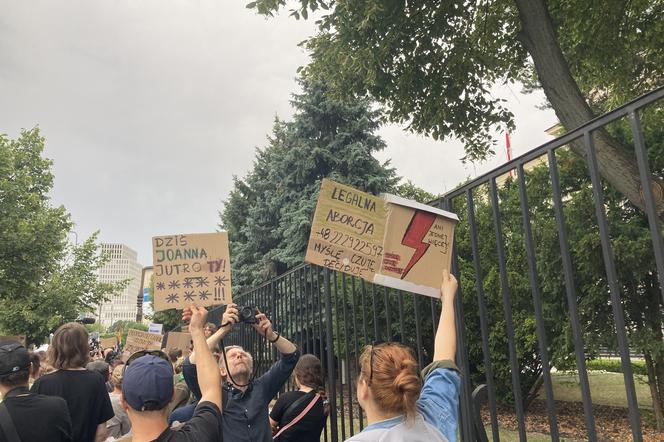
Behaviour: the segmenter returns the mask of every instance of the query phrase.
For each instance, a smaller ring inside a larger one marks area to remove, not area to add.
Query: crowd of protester
[[[274,330],[271,321],[257,309],[253,328],[275,347],[281,356],[261,377],[255,377],[253,356],[240,346],[223,346],[223,339],[241,320],[236,304],[229,304],[218,327],[208,321],[206,308],[193,306],[183,311],[183,320],[188,321],[192,342],[189,356],[177,349],[141,351],[125,356],[114,349],[90,349],[88,332],[82,324],[66,323],[55,331],[47,352],[30,352],[18,342],[0,342],[0,442],[55,441],[101,442],[106,441],[158,441],[319,442],[329,413],[321,362],[315,355],[302,355],[294,344]],[[442,311],[433,349],[434,361],[420,372],[411,350],[397,343],[367,345],[360,356],[357,384],[357,399],[367,418],[367,427],[347,441],[397,441],[420,442],[457,441],[459,375],[454,362],[456,338],[453,303],[457,287],[457,280],[446,271],[441,289]],[[290,378],[297,389],[277,396]]]

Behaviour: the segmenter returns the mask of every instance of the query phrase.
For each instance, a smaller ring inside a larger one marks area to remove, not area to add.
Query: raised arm
[[[183,310],[182,319],[185,321],[190,320],[189,329],[193,340],[194,350],[197,354],[197,364],[198,382],[201,392],[201,402],[213,402],[221,411],[221,391],[220,387],[221,381],[220,373],[212,353],[207,344],[204,333],[204,326],[206,322],[207,314],[207,310],[203,307],[193,306]]]
[[[221,339],[223,339],[231,330],[235,323],[239,322],[239,318],[236,304],[232,303],[233,304],[228,304],[221,320],[221,327],[212,335],[207,340],[207,345],[210,351],[214,351]],[[196,364],[196,348],[190,355],[189,360],[191,364]]]
[[[256,316],[258,323],[252,325],[256,331],[274,345],[281,354],[292,354],[298,349],[293,343],[273,330],[272,322],[267,318],[265,314],[259,311]]]
[[[458,284],[456,278],[446,270],[443,271],[443,280],[441,286],[441,290],[442,310],[435,339],[434,348],[434,361],[445,360],[449,360],[454,361],[456,352],[456,338],[455,315],[454,300],[456,295]]]

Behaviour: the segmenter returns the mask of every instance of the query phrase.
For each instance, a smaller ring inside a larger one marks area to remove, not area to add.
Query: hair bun
[[[421,383],[420,378],[416,375],[410,370],[402,370],[394,379],[392,386],[398,394],[409,395],[407,394],[419,395],[421,388]]]

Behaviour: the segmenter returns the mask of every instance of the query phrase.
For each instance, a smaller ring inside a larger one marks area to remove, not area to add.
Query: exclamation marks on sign
[[[214,287],[214,292],[213,297],[214,301],[221,301],[226,298],[225,297],[225,288],[223,287]]]

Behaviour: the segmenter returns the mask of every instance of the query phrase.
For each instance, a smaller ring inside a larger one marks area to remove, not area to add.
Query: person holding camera
[[[224,381],[222,385],[223,405],[223,439],[241,442],[272,442],[272,433],[268,413],[268,404],[290,377],[300,357],[300,353],[296,346],[273,329],[271,321],[260,310],[249,307],[238,308],[236,304],[228,304],[222,318],[221,325],[217,331],[207,339],[208,346],[211,350],[217,347],[220,341],[239,323],[249,324],[278,350],[281,356],[264,375],[256,379],[252,379],[254,367],[252,355],[239,346],[225,346],[219,361],[219,370]],[[187,382],[195,396],[199,397],[196,376],[196,350],[183,363],[183,373]],[[184,421],[184,411],[181,407],[176,420],[172,415],[170,420]]]

